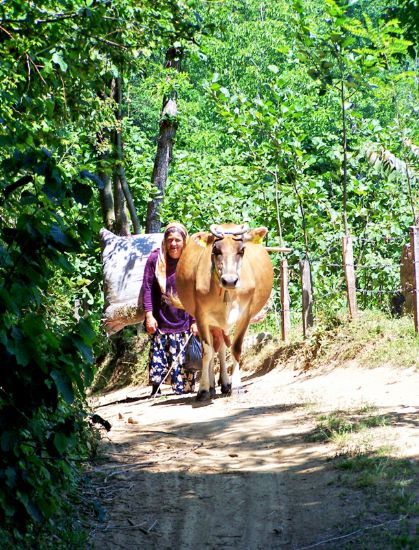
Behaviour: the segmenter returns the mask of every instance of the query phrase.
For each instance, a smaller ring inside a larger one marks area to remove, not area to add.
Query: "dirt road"
[[[338,453],[370,452],[376,447],[386,445],[395,460],[405,458],[413,462],[419,456],[418,414],[419,374],[415,369],[399,370],[388,367],[361,369],[356,364],[345,367],[305,373],[277,366],[268,372],[244,372],[245,393],[242,397],[217,398],[211,403],[197,404],[192,396],[178,397],[165,390],[163,396],[153,401],[147,398],[150,389],[131,387],[102,397],[95,402],[96,412],[112,423],[112,429],[104,438],[101,448],[103,459],[95,465],[90,475],[97,496],[99,517],[92,529],[91,543],[94,549],[208,549],[229,548],[242,550],[323,548],[332,549],[355,548],[392,548],[390,539],[402,531],[412,533],[418,523],[417,519],[392,512],[380,501],[375,502],[362,488],[342,482],[342,473],[335,466]],[[387,417],[387,422],[348,442],[344,450],[329,442],[315,442],[313,436],[321,414],[339,410],[374,410],[374,415]],[[418,491],[417,483],[408,489]]]

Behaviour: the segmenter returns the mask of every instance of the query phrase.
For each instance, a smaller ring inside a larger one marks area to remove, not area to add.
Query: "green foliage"
[[[399,11],[408,33],[394,19],[383,19],[385,0],[350,2],[286,2],[282,0],[232,2],[121,0],[109,3],[92,0],[43,0],[39,2],[0,2],[0,253],[0,360],[2,367],[0,398],[1,467],[0,518],[4,529],[18,544],[55,519],[62,493],[76,481],[78,460],[87,456],[91,442],[86,420],[84,397],[94,375],[94,351],[104,355],[108,349],[100,329],[102,301],[99,250],[96,236],[100,227],[98,188],[104,186],[96,174],[110,174],[122,161],[141,224],[145,221],[147,203],[154,193],[150,181],[154,160],[162,97],[174,91],[178,97],[177,133],[161,222],[179,219],[192,231],[205,229],[213,222],[232,221],[269,226],[269,243],[290,245],[290,290],[293,306],[300,301],[298,260],[309,256],[312,263],[317,315],[324,309],[332,319],[344,304],[340,241],[343,210],[355,240],[358,286],[363,289],[362,306],[385,305],[385,293],[397,289],[399,255],[418,201],[417,157],[407,143],[417,144],[419,128],[415,123],[417,98],[412,61],[405,53],[414,29],[406,12]],[[185,49],[183,69],[168,79],[162,63],[168,46]],[[109,88],[114,77],[123,77],[125,98],[121,120],[117,115]],[[122,129],[124,138],[124,159],[117,159],[109,136]],[[403,162],[404,170],[389,170],[382,151],[389,151]],[[412,3],[400,1],[401,9]]]
[[[368,416],[362,415],[357,411],[351,415],[351,411],[337,411],[328,415],[324,415],[319,418],[315,429],[309,438],[312,441],[334,441],[341,436],[355,433],[372,428],[387,425],[389,420],[383,415],[372,415]]]
[[[200,63],[189,61],[190,75],[202,75],[202,86],[207,95],[198,100],[185,90],[184,109],[193,109],[192,123],[178,129],[179,148],[175,156],[167,193],[164,215],[170,220],[174,213],[194,229],[200,229],[210,221],[250,221],[252,225],[268,225],[270,244],[284,243],[294,249],[289,261],[292,267],[298,259],[308,256],[312,262],[316,304],[320,311],[326,305],[338,309],[344,304],[344,279],[341,267],[341,239],[347,219],[348,228],[354,236],[358,280],[362,305],[386,307],[388,295],[398,287],[398,262],[418,198],[418,186],[414,168],[418,158],[411,158],[410,182],[403,173],[389,174],[384,165],[370,163],[367,150],[373,143],[406,158],[406,147],[401,144],[408,135],[416,143],[418,127],[414,125],[417,92],[406,56],[407,41],[403,40],[397,21],[381,21],[381,2],[367,3],[306,2],[293,4],[293,9],[281,3],[249,3],[232,10],[212,38],[202,44],[209,70],[205,79]],[[298,287],[294,289],[292,273],[291,298],[298,300]],[[252,57],[256,50],[264,54],[253,64]],[[206,121],[205,132],[196,120]],[[211,114],[211,97],[217,112]]]
[[[391,19],[397,18],[401,23],[404,30],[404,34],[407,39],[411,41],[411,45],[409,48],[410,55],[414,58],[417,53],[417,48],[419,41],[419,21],[417,16],[418,6],[418,0],[399,0],[397,1],[385,2],[385,12],[386,18]]]
[[[345,482],[363,489],[373,489],[385,499],[391,512],[396,513],[412,513],[417,511],[417,505],[414,494],[411,489],[414,480],[417,474],[417,469],[412,461],[405,459],[396,459],[390,456],[387,449],[384,448],[368,455],[362,454],[352,457],[345,457],[338,462],[337,467],[346,473]]]
[[[2,365],[2,379],[0,395],[1,467],[2,488],[0,498],[0,515],[3,528],[14,525],[14,534],[17,542],[31,523],[40,524],[57,512],[63,494],[75,483],[78,465],[71,462],[71,455],[78,461],[89,454],[84,407],[84,391],[93,378],[93,357],[91,349],[95,336],[88,319],[61,318],[51,314],[46,297],[55,293],[50,283],[59,272],[67,275],[73,271],[71,259],[91,237],[88,217],[75,219],[71,214],[74,199],[72,183],[57,165],[53,156],[46,151],[30,151],[18,153],[3,162],[3,170],[30,178],[24,189],[8,192],[10,185],[2,188],[6,197],[2,209],[3,223],[0,244],[2,249],[0,303],[0,361]]]
[[[56,523],[64,518],[58,513],[66,496],[78,480],[78,467],[88,458],[93,442],[85,400],[85,389],[92,383],[94,371],[94,347],[100,321],[101,308],[99,251],[96,236],[101,225],[98,215],[98,190],[104,184],[95,174],[112,172],[115,161],[107,135],[119,127],[109,89],[113,78],[134,70],[143,71],[152,50],[163,49],[177,39],[187,40],[200,26],[199,20],[190,26],[182,15],[189,12],[192,3],[121,0],[111,3],[92,0],[44,0],[40,2],[1,2],[0,7],[0,78],[2,82],[0,93],[0,363],[2,367],[0,390],[0,505],[1,541],[8,547],[32,547],[44,531],[62,532]],[[61,542],[55,539],[55,546],[64,545],[64,533]]]

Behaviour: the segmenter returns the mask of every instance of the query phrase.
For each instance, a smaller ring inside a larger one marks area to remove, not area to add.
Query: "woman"
[[[197,326],[192,317],[185,311],[174,307],[168,298],[169,294],[176,294],[175,272],[178,261],[186,244],[188,236],[186,228],[181,223],[173,222],[166,227],[161,248],[153,251],[150,255],[145,266],[143,284],[143,296],[145,315],[145,325],[147,333],[151,335],[151,342],[149,366],[149,379],[152,386],[152,396],[157,392],[161,383],[171,368],[167,383],[171,383],[173,390],[178,394],[194,392],[195,372],[186,371],[183,366],[185,358],[185,344],[190,333],[197,334]]]

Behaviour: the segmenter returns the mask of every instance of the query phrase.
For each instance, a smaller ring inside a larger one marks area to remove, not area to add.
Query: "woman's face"
[[[184,245],[184,241],[182,236],[179,232],[173,231],[175,232],[170,232],[166,238],[166,246],[167,252],[172,259],[179,259],[182,253]]]

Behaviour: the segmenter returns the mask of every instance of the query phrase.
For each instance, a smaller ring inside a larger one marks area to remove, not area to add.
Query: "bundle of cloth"
[[[100,241],[102,253],[104,284],[104,297],[105,303],[103,319],[103,326],[108,335],[115,334],[126,326],[144,322],[144,312],[142,294],[143,277],[145,264],[151,252],[161,246],[163,235],[159,233],[128,236],[118,236],[106,229],[100,229]]]

